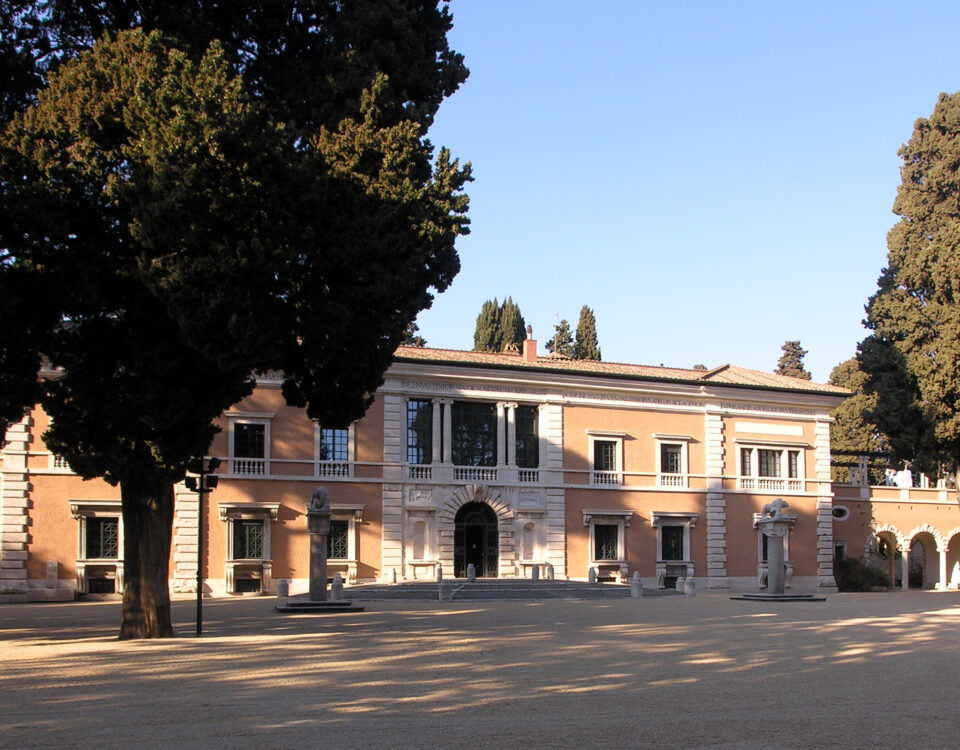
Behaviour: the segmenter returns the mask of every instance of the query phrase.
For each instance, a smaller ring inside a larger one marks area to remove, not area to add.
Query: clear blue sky
[[[530,0],[455,0],[451,47],[465,55],[471,78],[441,108],[429,138],[473,165],[475,180],[470,186],[472,233],[457,243],[463,269],[449,289],[417,321],[430,347],[470,349],[477,314],[485,298],[513,296],[541,347],[552,335],[555,312],[575,326],[583,303],[594,308],[604,361],[687,367],[728,363],[772,371],[786,339],[800,339],[814,380],[826,381],[833,366],[853,355],[863,332],[863,307],[886,260],[886,233],[896,220],[891,210],[899,180],[899,147],[910,137],[916,118],[930,116],[939,93],[960,90],[960,2],[677,2]]]

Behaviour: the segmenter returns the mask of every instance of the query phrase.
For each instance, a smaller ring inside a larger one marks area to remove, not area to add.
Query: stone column
[[[450,465],[453,461],[452,458],[452,401],[448,399],[440,401],[445,411],[445,417],[443,421],[443,463]]]
[[[503,467],[506,462],[506,451],[503,450],[505,439],[506,426],[505,419],[505,412],[507,404],[503,402],[496,403],[497,423],[497,467]]]
[[[444,402],[440,399],[432,399],[432,423],[431,436],[432,438],[431,455],[433,463],[438,463],[442,461],[441,448],[442,443],[441,436],[442,425],[441,412]]]
[[[937,590],[946,590],[947,584],[947,553],[946,546],[937,550],[939,558],[939,577],[937,585]]]
[[[329,496],[325,487],[319,487],[312,495],[310,504],[307,510],[307,521],[310,540],[309,597],[311,601],[327,601],[327,540],[331,523],[331,513]]]
[[[506,461],[509,466],[516,466],[516,413],[517,403],[506,403],[507,413],[506,412],[507,420],[507,440]]]
[[[901,588],[904,592],[909,590],[909,579],[910,563],[909,559],[910,555],[910,541],[906,540],[902,546],[901,561],[902,575]]]

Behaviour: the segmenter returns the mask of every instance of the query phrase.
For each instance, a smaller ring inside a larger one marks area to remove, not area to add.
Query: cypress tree
[[[511,344],[521,345],[526,335],[525,330],[526,324],[519,308],[508,295],[500,309],[499,325],[500,333],[500,344],[499,351],[502,351]]]
[[[474,336],[474,351],[489,352],[497,352],[500,336],[500,307],[496,298],[485,301],[477,318]]]
[[[595,316],[591,308],[586,305],[581,308],[576,334],[576,339],[573,349],[573,359],[588,360],[601,361],[601,353],[597,338]]]

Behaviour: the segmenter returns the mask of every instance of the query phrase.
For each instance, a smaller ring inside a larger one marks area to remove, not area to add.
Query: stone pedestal
[[[767,537],[767,594],[783,595],[785,591],[786,570],[784,562],[784,539],[788,531],[790,523],[790,519],[775,517],[764,517],[759,522],[760,531]]]
[[[307,521],[310,538],[309,599],[313,601],[327,601],[327,539],[329,534],[331,522],[331,514],[329,497],[325,488],[321,487],[313,493],[310,505],[307,510]]]

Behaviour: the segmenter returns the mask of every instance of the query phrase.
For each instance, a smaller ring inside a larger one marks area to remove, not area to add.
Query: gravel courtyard
[[[204,601],[204,636],[194,636],[195,603],[188,599],[174,601],[176,639],[118,642],[119,602],[0,606],[0,748],[377,748],[570,747],[797,748],[956,747],[960,741],[956,681],[960,671],[960,593],[909,592],[836,595],[818,603],[766,603],[734,601],[724,594],[600,601],[423,602],[365,602],[366,613],[340,616],[280,615],[271,597]]]

